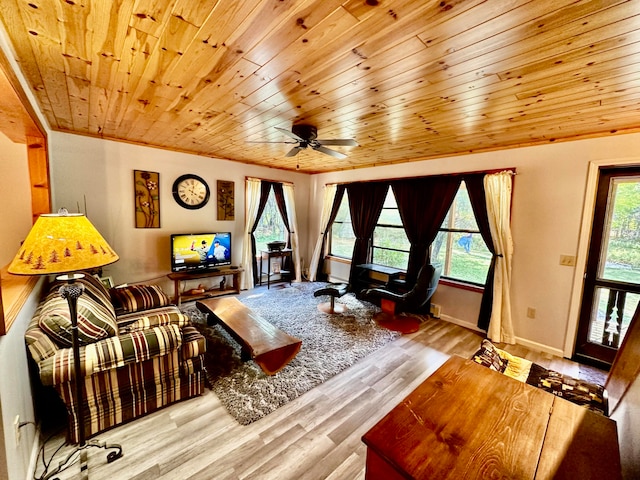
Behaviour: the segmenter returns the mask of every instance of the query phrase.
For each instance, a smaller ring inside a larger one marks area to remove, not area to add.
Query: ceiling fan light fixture
[[[291,129],[292,133],[303,139],[309,141],[317,139],[317,127],[312,125],[304,124],[294,124]]]
[[[317,127],[307,124],[294,124],[290,131],[280,127],[274,127],[279,131],[285,135],[297,141],[295,142],[288,141],[278,142],[249,142],[252,143],[285,143],[283,144],[299,143],[285,154],[285,157],[291,157],[297,155],[300,151],[310,147],[314,150],[339,159],[347,158],[346,154],[327,148],[326,145],[341,146],[359,146],[357,142],[353,139],[317,139]]]

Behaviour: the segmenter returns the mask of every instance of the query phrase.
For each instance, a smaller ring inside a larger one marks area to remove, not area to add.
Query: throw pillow
[[[85,274],[84,278],[76,279],[76,283],[82,284],[84,288],[82,296],[79,298],[88,298],[99,304],[104,308],[111,312],[111,316],[115,316],[115,312],[111,300],[109,292],[99,279],[87,272],[80,272]],[[59,288],[67,282],[56,280],[49,285],[49,292],[46,298],[45,303],[53,297],[59,297]]]
[[[503,373],[507,366],[507,362],[500,356],[500,351],[488,339],[484,339],[479,350],[473,355],[472,359],[477,363],[498,372]]]
[[[110,289],[111,299],[117,315],[136,312],[169,305],[170,301],[168,297],[158,285],[131,285],[124,287]]]
[[[117,324],[113,310],[106,307],[102,303],[97,302],[88,295],[83,295],[78,298],[77,307],[78,335],[80,345],[86,345],[105,338],[114,336],[117,331]],[[54,341],[61,346],[69,348],[72,344],[72,324],[67,301],[58,295],[51,295],[42,309],[38,323],[41,329]]]

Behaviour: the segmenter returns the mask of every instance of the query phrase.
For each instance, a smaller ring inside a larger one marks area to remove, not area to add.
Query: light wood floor
[[[94,480],[147,479],[279,479],[327,479],[340,480],[363,479],[366,451],[361,436],[453,354],[469,358],[480,344],[482,335],[442,320],[428,319],[417,333],[403,336],[321,385],[250,426],[240,426],[223,408],[215,395],[207,389],[203,396],[185,401],[99,435],[99,440],[120,443],[125,456],[107,465],[105,450],[91,448],[89,456],[89,478]],[[567,374],[578,376],[578,365],[567,360],[533,352],[521,346],[506,346],[506,350]],[[59,476],[60,480],[78,478],[79,467],[75,465]],[[43,469],[39,461],[37,474]]]

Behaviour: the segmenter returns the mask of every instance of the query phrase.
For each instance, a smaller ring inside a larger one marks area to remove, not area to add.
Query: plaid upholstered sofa
[[[30,354],[37,365],[41,382],[45,386],[52,386],[65,404],[68,414],[68,440],[78,442],[77,408],[83,408],[85,437],[88,438],[107,429],[147,414],[178,401],[202,394],[204,387],[203,363],[206,346],[205,340],[178,308],[169,304],[169,299],[158,286],[133,286],[108,290],[97,278],[87,275],[81,281],[85,290],[78,300],[78,327],[80,342],[81,375],[84,379],[84,400],[80,406],[76,398],[69,312],[66,301],[59,296],[60,281],[50,284],[27,329],[25,337]]]

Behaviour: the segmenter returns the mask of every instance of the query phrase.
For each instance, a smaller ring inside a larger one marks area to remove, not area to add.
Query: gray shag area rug
[[[376,305],[357,299],[351,292],[336,300],[349,308],[344,314],[325,314],[317,310],[317,304],[329,300],[325,297],[314,297],[313,292],[327,284],[320,282],[294,284],[281,288],[242,293],[239,300],[265,319],[282,330],[302,340],[301,350],[291,362],[275,375],[267,376],[254,361],[241,362],[239,345],[218,325],[206,326],[206,315],[198,311],[193,302],[181,307],[208,340],[205,364],[208,384],[234,418],[242,425],[247,425],[261,418],[339,373],[394,339],[401,334],[379,327],[371,318],[379,309]]]

